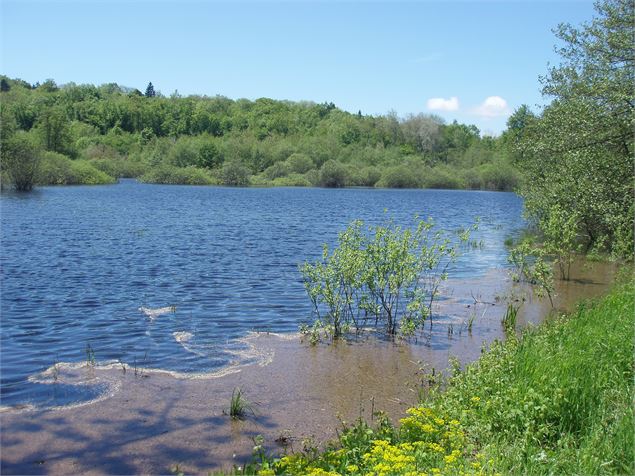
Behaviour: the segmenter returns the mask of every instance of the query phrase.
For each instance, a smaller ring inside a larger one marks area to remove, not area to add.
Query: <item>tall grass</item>
[[[478,409],[462,419],[471,436],[496,463],[496,469],[505,473],[528,474],[593,474],[604,473],[633,474],[634,468],[633,448],[635,443],[633,426],[634,296],[633,283],[616,289],[602,301],[580,305],[578,311],[569,316],[558,318],[536,329],[527,331],[518,340],[512,333],[505,344],[498,343],[474,365],[455,375],[448,390],[433,397],[436,404],[456,415],[472,401],[478,400]]]
[[[232,419],[244,419],[248,413],[255,415],[252,404],[244,397],[242,390],[238,386],[233,390],[228,413]]]
[[[519,308],[515,306],[511,303],[508,303],[505,315],[503,317],[501,322],[506,333],[514,332],[516,325],[518,312]]]

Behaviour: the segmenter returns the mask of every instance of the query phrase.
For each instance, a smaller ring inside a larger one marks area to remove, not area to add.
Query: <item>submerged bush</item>
[[[324,163],[320,169],[319,182],[319,186],[330,188],[339,188],[347,185],[347,173],[345,167],[341,164],[333,160],[329,160]]]
[[[2,157],[2,172],[8,176],[10,182],[17,191],[30,191],[35,184],[41,163],[42,150],[37,146],[35,141],[29,134],[20,132],[16,134],[3,144]]]
[[[116,179],[104,172],[94,167],[91,162],[84,160],[72,160],[65,156],[54,152],[45,152],[42,157],[42,161],[40,169],[38,173],[38,183],[44,185],[75,185],[86,184],[93,185],[115,183]]]
[[[331,253],[325,244],[322,259],[314,264],[306,263],[300,268],[307,293],[313,305],[316,321],[314,326],[321,327],[332,337],[339,337],[352,326],[358,330],[368,325],[383,326],[387,333],[393,335],[400,329],[405,334],[410,334],[429,317],[440,283],[447,278],[447,268],[455,259],[457,251],[447,236],[435,230],[432,221],[417,221],[415,229],[404,229],[391,223],[384,226],[369,227],[366,232],[361,221],[354,222],[343,232],[339,234],[338,245]],[[465,232],[460,239],[466,240],[470,232]]]
[[[405,165],[399,165],[401,166],[391,167],[383,171],[381,178],[377,183],[377,187],[388,188],[420,188],[422,184],[419,174],[414,172],[411,168]]]

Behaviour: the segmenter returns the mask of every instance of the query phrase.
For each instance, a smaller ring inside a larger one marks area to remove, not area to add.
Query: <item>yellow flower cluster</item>
[[[362,458],[367,468],[371,471],[379,476],[394,474],[402,474],[410,472],[416,472],[416,457],[412,454],[416,448],[411,443],[404,443],[396,446],[384,440],[374,440],[370,453],[363,454]]]
[[[444,415],[436,415],[432,409],[424,407],[416,407],[406,410],[409,416],[401,420],[402,435],[409,441],[423,441],[431,445],[436,444],[430,448],[436,452],[440,452],[438,445],[445,450],[451,451],[455,449],[461,450],[464,443],[464,433],[461,429],[460,421],[454,419],[450,420]]]
[[[397,442],[381,439],[373,439],[370,443],[370,449],[361,455],[352,448],[325,451],[316,458],[299,455],[284,456],[273,464],[273,470],[261,470],[259,474],[265,476],[276,474],[323,476],[334,476],[339,474],[358,475],[372,474],[379,476],[395,475],[420,476],[442,475],[442,474],[479,476],[492,473],[485,468],[493,466],[493,460],[484,465],[482,454],[474,454],[467,440],[460,421],[423,406],[407,409],[408,416],[401,420],[401,427]],[[471,403],[479,403],[475,396]]]

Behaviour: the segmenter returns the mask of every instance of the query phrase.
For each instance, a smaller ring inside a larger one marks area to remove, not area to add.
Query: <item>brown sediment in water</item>
[[[439,316],[418,341],[395,343],[364,337],[356,341],[312,346],[295,336],[291,338],[265,334],[250,337],[250,342],[265,358],[258,364],[237,368],[213,378],[184,378],[160,371],[125,371],[115,365],[107,368],[63,367],[57,377],[60,382],[95,381],[108,384],[111,391],[98,401],[76,407],[44,410],[10,410],[1,413],[1,474],[166,474],[176,465],[187,473],[199,473],[243,464],[251,458],[252,438],[261,433],[272,451],[284,451],[275,441],[287,443],[289,451],[302,449],[303,440],[310,439],[319,444],[334,437],[342,419],[350,422],[360,416],[370,420],[372,410],[383,410],[396,421],[416,400],[423,376],[422,369],[445,370],[452,355],[464,363],[477,359],[483,345],[504,336],[500,322],[512,287],[504,271],[494,271],[482,279],[451,282],[444,290],[446,298],[439,303]],[[594,269],[576,269],[572,282],[558,282],[556,306],[570,309],[573,303],[582,297],[601,294],[610,284],[613,274],[612,267],[598,263]],[[257,413],[241,421],[233,421],[225,414],[234,387],[240,387]],[[537,323],[550,309],[549,301],[529,296],[519,315],[519,323]],[[470,333],[468,325],[471,316],[476,316]]]

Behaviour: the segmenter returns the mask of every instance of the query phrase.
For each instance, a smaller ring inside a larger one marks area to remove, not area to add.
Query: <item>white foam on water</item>
[[[223,347],[198,345],[197,348],[209,350],[204,356],[212,349],[228,354],[233,357],[232,361],[226,366],[214,371],[196,372],[188,372],[140,367],[134,369],[130,365],[120,361],[107,361],[90,364],[83,362],[59,362],[42,371],[28,377],[28,382],[52,385],[57,383],[75,385],[102,385],[105,389],[101,394],[92,399],[72,404],[56,406],[36,406],[32,405],[0,406],[0,412],[20,412],[47,409],[52,410],[73,409],[103,401],[115,395],[122,387],[122,373],[131,372],[141,376],[162,375],[183,380],[203,380],[214,379],[241,372],[243,368],[255,365],[263,367],[271,363],[275,355],[275,351],[271,341],[267,342],[268,336],[278,340],[288,341],[299,337],[299,333],[283,334],[267,332],[249,332],[245,337],[232,340]],[[195,336],[191,332],[179,331],[172,334],[175,340],[187,350]],[[197,349],[189,351],[196,353],[201,353]]]
[[[28,376],[28,382],[49,385],[53,385],[58,383],[63,384],[80,386],[97,385],[103,386],[104,390],[94,398],[79,402],[63,405],[50,406],[44,405],[40,406],[28,405],[13,407],[9,407],[9,411],[19,413],[27,411],[40,410],[44,409],[51,410],[73,409],[103,401],[115,395],[121,389],[121,382],[109,373],[96,372],[99,370],[114,369],[117,364],[121,369],[121,363],[112,361],[106,362],[102,365],[89,365],[85,362],[78,363],[64,362],[57,363],[39,373]]]
[[[188,352],[192,353],[201,357],[206,357],[210,355],[209,350],[213,348],[213,346],[199,345],[191,344],[190,342],[194,336],[192,333],[184,331],[179,331],[177,332],[173,332],[172,334],[176,341],[176,342],[180,344],[182,348]]]
[[[23,412],[35,410],[36,408],[34,405],[30,404],[17,404],[19,405],[12,406],[4,405],[0,405],[0,413],[10,412],[14,413],[18,413]]]
[[[179,331],[177,332],[173,332],[173,335],[175,339],[178,343],[185,343],[189,341],[193,336],[193,334],[189,332],[183,331]]]
[[[159,308],[150,308],[142,306],[137,309],[147,316],[151,321],[158,317],[165,314],[173,313],[177,310],[175,306],[170,306]]]

